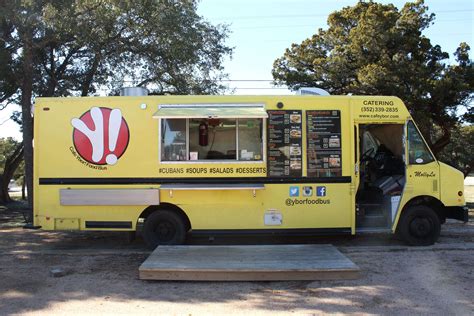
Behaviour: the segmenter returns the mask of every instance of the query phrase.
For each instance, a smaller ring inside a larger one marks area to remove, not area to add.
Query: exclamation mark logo
[[[73,118],[71,123],[74,128],[73,135],[73,139],[74,145],[77,151],[82,158],[90,163],[98,165],[114,165],[125,151],[128,145],[129,139],[129,131],[128,126],[123,117],[120,109],[116,109],[93,107],[79,118]]]
[[[114,152],[116,148],[118,138],[121,126],[122,116],[120,109],[113,109],[110,114],[109,123],[109,150],[111,153],[106,156],[106,162],[110,165],[114,165],[117,161],[117,157]]]

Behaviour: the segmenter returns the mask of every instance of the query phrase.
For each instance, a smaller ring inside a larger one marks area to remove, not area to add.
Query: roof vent
[[[124,87],[120,89],[120,96],[146,96],[148,95],[148,91],[146,88],[140,87]]]
[[[327,96],[331,94],[327,91],[323,89],[314,87],[303,87],[299,89],[297,93],[299,95],[314,95]]]

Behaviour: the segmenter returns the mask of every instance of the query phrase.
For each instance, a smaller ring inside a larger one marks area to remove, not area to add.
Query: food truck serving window
[[[263,125],[267,115],[262,105],[246,105],[224,105],[220,106],[212,105],[196,105],[192,106],[186,105],[178,105],[160,106],[160,110],[154,114],[155,118],[161,118],[161,161],[201,161],[212,160],[263,161],[264,132]]]

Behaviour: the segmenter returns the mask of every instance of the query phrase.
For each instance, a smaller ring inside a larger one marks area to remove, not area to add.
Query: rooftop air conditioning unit
[[[124,87],[120,89],[120,96],[146,96],[148,95],[148,91],[146,88],[140,87]]]

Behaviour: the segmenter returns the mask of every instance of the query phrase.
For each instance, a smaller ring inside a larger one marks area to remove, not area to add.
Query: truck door
[[[439,173],[439,166],[429,148],[426,144],[421,134],[418,130],[413,121],[409,120],[406,125],[406,140],[407,144],[406,153],[406,162],[407,166],[406,168],[407,180],[404,192],[404,200],[407,201],[413,197],[423,195],[433,196],[439,198],[439,185],[438,181]]]
[[[354,156],[354,166],[352,171],[353,173],[353,177],[351,189],[351,201],[352,211],[353,209],[356,219],[358,215],[358,208],[357,204],[356,197],[360,183],[360,145],[359,131],[358,124],[355,124],[353,128],[354,128],[354,138],[353,142],[354,146],[353,152]]]
[[[404,161],[405,152],[403,142],[403,136],[406,125],[398,123],[390,123],[378,124],[358,124],[357,129],[358,150],[355,165],[355,179],[358,183],[356,198],[356,225],[357,231],[383,231],[390,230],[396,211],[398,202],[404,188],[406,168]]]

